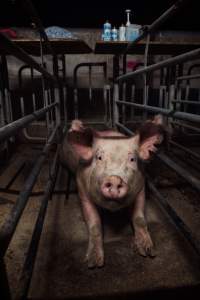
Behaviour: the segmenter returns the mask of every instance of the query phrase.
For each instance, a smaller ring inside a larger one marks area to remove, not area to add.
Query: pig
[[[154,257],[154,246],[150,234],[148,230],[144,212],[145,206],[145,179],[140,162],[149,160],[153,153],[157,151],[156,145],[161,143],[164,139],[165,133],[162,116],[156,115],[153,120],[147,121],[136,131],[135,135],[129,137],[115,130],[97,131],[91,128],[86,128],[80,120],[73,120],[71,127],[64,139],[60,151],[60,158],[62,163],[69,168],[69,170],[75,174],[79,196],[81,203],[83,214],[87,227],[89,236],[86,257],[87,264],[89,268],[102,267],[104,264],[104,255],[102,225],[101,219],[98,211],[98,207],[112,211],[116,211],[124,208],[128,208],[130,212],[130,218],[134,231],[133,239],[140,255]]]

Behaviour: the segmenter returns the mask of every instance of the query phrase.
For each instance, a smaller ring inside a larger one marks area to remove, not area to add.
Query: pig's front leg
[[[143,256],[149,256],[153,257],[155,256],[155,252],[153,247],[153,243],[151,239],[150,235],[148,231],[147,225],[144,214],[145,200],[145,188],[143,188],[137,196],[135,200],[134,206],[132,211],[131,214],[132,222],[134,229],[135,232],[134,241],[138,250],[139,254]]]
[[[89,268],[102,267],[104,264],[104,256],[103,241],[102,226],[99,214],[96,207],[95,206],[90,200],[84,190],[83,185],[82,187],[80,183],[78,184],[79,196],[81,201],[83,213],[88,230],[89,236],[88,247],[86,255],[86,260]]]

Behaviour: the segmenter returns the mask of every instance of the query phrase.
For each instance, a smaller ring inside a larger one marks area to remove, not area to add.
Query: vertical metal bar
[[[126,83],[125,81],[122,85],[122,97],[123,101],[126,101],[126,86],[127,88]],[[124,105],[122,105],[122,123],[125,124],[126,118],[126,106]]]
[[[64,126],[68,125],[67,124],[68,117],[67,112],[67,87],[65,86],[64,85],[63,90],[64,95],[63,100],[64,114],[64,121],[65,125]]]
[[[113,105],[113,127],[116,128],[116,123],[119,122],[119,115],[118,106],[116,101],[120,100],[119,99],[119,85],[115,83],[114,86],[114,90]]]
[[[134,83],[131,87],[131,102],[134,103],[135,101],[135,85]],[[133,105],[131,108],[131,120],[135,119],[134,118],[134,113],[135,111]]]

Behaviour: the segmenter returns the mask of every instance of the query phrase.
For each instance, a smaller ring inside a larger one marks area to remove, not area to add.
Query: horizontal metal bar
[[[52,75],[44,68],[39,64],[30,56],[22,49],[18,46],[12,41],[7,37],[4,34],[0,33],[0,48],[1,48],[5,49],[8,53],[14,56],[20,60],[27,64],[39,72],[46,78],[50,80],[55,83],[57,83],[58,82],[56,77]]]
[[[125,101],[117,100],[115,102],[122,105],[132,106],[139,109],[152,112],[161,113],[164,115],[169,115],[172,111],[173,110],[161,108],[153,106],[146,105],[134,103]]]
[[[44,147],[42,153],[38,158],[31,172],[28,177],[18,198],[13,207],[2,226],[0,229],[0,258],[2,258],[5,254],[16,228],[24,209],[26,205],[32,190],[37,179],[44,162],[54,140],[56,135],[57,131],[58,128],[56,127],[49,138],[47,143]]]
[[[196,101],[182,100],[173,100],[170,102],[174,103],[185,104],[194,105],[198,105],[196,106],[200,105],[200,101]]]
[[[169,167],[175,171],[177,173],[183,178],[188,181],[191,185],[199,191],[200,191],[200,180],[192,175],[192,174],[183,167],[179,165],[166,155],[163,153],[157,153],[156,156]]]
[[[175,79],[178,81],[187,80],[191,80],[200,78],[200,74],[193,74],[195,75],[190,75],[180,76]]]
[[[50,105],[46,106],[46,107],[36,111],[35,112],[31,114],[21,118],[0,128],[0,141],[2,141],[10,137],[16,133],[18,131],[23,128],[30,123],[46,114],[46,112],[47,112],[57,105],[58,105],[57,102],[55,102]]]
[[[188,121],[200,123],[200,115],[193,114],[189,113],[181,112],[176,111],[178,112],[174,112],[172,115],[172,117],[178,119]],[[170,116],[171,118],[171,115]]]
[[[200,241],[196,238],[188,227],[183,221],[177,214],[173,208],[171,207],[166,199],[158,190],[150,178],[148,176],[148,182],[147,182],[150,189],[155,195],[158,200],[158,204],[162,207],[164,212],[168,214],[170,218],[173,222],[174,224],[177,228],[184,236],[192,246],[198,255],[200,255]]]
[[[174,111],[170,109],[166,109],[153,106],[146,105],[123,101],[117,100],[116,99],[115,103],[123,105],[132,106],[142,110],[153,112],[160,113],[169,117],[178,119],[185,120],[193,122],[200,122],[200,115],[176,111]]]
[[[190,59],[194,59],[200,56],[200,48],[187,52],[183,54],[176,56],[154,64],[148,66],[137,70],[133,72],[130,72],[120,76],[115,80],[119,82],[121,82],[120,83],[124,81],[129,80],[136,76],[154,71],[162,68],[167,67],[180,63],[182,63]]]
[[[185,147],[184,146],[177,143],[173,141],[169,141],[171,142],[169,143],[176,147],[184,151],[192,156],[197,159],[200,160],[200,155],[197,153]]]
[[[31,241],[27,254],[23,268],[22,273],[20,277],[18,291],[16,298],[17,299],[27,299],[27,296],[32,276],[34,266],[36,257],[42,231],[44,222],[49,199],[50,197],[55,183],[58,170],[58,149],[56,153],[57,154],[55,154],[50,173],[50,175],[46,184],[44,194],[41,200],[41,204],[40,209],[34,229]]]
[[[133,46],[148,35],[148,34],[152,32],[156,29],[164,22],[169,18],[176,13],[179,8],[186,2],[189,0],[179,0],[162,14],[162,15],[155,20],[151,25],[145,26],[142,29],[143,31],[141,35],[134,40],[134,41],[129,44],[123,54],[125,54],[132,50]]]
[[[134,134],[134,133],[122,124],[118,122],[115,123],[116,126],[121,128],[122,129],[127,133],[129,134],[127,135],[131,135],[130,136]]]
[[[171,121],[171,124],[186,128],[200,133],[200,128],[199,128],[186,124],[174,121]]]

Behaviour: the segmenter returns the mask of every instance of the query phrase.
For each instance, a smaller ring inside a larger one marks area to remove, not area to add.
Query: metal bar
[[[163,209],[164,212],[168,214],[170,218],[173,222],[174,224],[177,228],[183,235],[188,241],[192,246],[198,255],[200,255],[200,241],[198,241],[196,237],[193,235],[191,231],[183,221],[177,214],[174,210],[169,204],[165,197],[160,193],[154,184],[150,179],[148,176],[148,185],[151,191],[155,194],[156,198],[158,198],[159,202],[158,203]]]
[[[57,102],[54,102],[54,103],[31,114],[17,120],[11,123],[4,126],[5,127],[0,128],[0,141],[4,140],[15,134],[18,131],[23,128],[30,123],[35,120],[43,116],[46,112],[50,110],[57,105]]]
[[[133,135],[133,132],[127,128],[122,124],[118,122],[115,123],[116,126],[121,128],[122,129],[127,133],[130,135]]]
[[[173,160],[163,153],[159,153],[155,155],[168,166],[181,176],[183,178],[188,181],[191,185],[199,191],[200,191],[200,180],[195,177],[188,171],[183,167],[178,165],[178,164],[173,161]]]
[[[176,78],[177,81],[188,80],[196,79],[200,78],[200,74],[193,74],[195,75],[190,75],[180,76]]]
[[[151,72],[164,67],[171,66],[177,63],[181,63],[186,61],[190,59],[194,59],[200,56],[200,48],[193,50],[180,55],[176,56],[154,64],[148,66],[137,70],[133,72],[130,72],[124,75],[122,75],[117,78],[116,77],[116,81],[121,82],[126,80],[131,79],[135,76],[137,76],[146,73]]]
[[[161,113],[164,115],[169,115],[172,111],[173,110],[161,108],[153,106],[146,105],[130,102],[118,100],[114,101],[119,104],[131,106],[135,107],[139,109],[148,111],[152,112]]]
[[[186,124],[174,121],[170,122],[174,125],[181,126],[179,127],[184,127],[188,129],[196,131],[200,133],[200,128],[199,128]]]
[[[123,54],[130,52],[135,44],[136,44],[141,40],[147,36],[148,34],[152,32],[156,29],[164,22],[169,18],[175,14],[184,3],[188,1],[189,0],[179,0],[174,4],[159,17],[150,25],[148,26],[144,26],[142,29],[143,31],[141,35],[128,45],[126,49]]]
[[[133,106],[139,109],[148,111],[153,112],[161,113],[162,114],[174,118],[187,121],[196,122],[200,122],[200,115],[197,115],[189,113],[174,111],[170,109],[166,109],[153,106],[139,104],[133,103],[128,102],[124,101],[117,100],[116,103],[124,105],[125,104],[129,106]]]
[[[5,189],[9,189],[10,187],[19,175],[25,166],[25,161],[18,169],[15,173],[14,175],[8,183],[5,188]]]
[[[200,105],[200,101],[196,101],[182,100],[173,100],[170,102],[174,103],[185,104],[189,105],[187,104],[194,105]]]
[[[1,48],[5,48],[5,50],[9,52],[9,53],[17,58],[22,61],[29,65],[42,74],[45,78],[49,79],[55,83],[57,83],[57,81],[56,77],[52,75],[41,66],[30,56],[22,49],[18,46],[12,41],[4,35],[5,34],[0,33],[0,40]]]
[[[47,143],[44,147],[42,153],[38,158],[30,174],[29,175],[19,196],[7,218],[0,229],[0,258],[2,258],[5,254],[14,233],[17,225],[25,207],[35,183],[42,167],[47,155],[50,150],[50,147],[52,143],[53,142],[57,132],[57,126],[54,131],[52,133]]]
[[[25,261],[20,278],[19,283],[18,293],[16,298],[19,299],[27,299],[27,295],[29,290],[30,285],[34,266],[38,248],[45,218],[49,198],[50,198],[55,183],[58,170],[58,149],[55,155],[50,172],[50,173],[45,189],[44,194],[41,200],[41,204],[40,209],[35,226],[32,236],[31,242],[29,247]]]
[[[197,153],[187,148],[182,145],[179,144],[173,141],[170,141],[170,145],[171,144],[176,147],[179,148],[192,156],[199,160],[200,160],[200,155]]]

